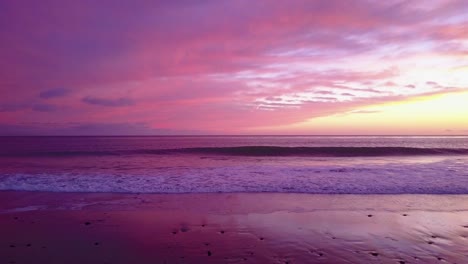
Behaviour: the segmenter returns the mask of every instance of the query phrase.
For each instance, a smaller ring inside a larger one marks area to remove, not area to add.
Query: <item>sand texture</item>
[[[365,195],[253,194],[187,194],[167,195],[103,194],[8,192],[0,192],[0,263],[269,263],[468,263],[468,195]]]

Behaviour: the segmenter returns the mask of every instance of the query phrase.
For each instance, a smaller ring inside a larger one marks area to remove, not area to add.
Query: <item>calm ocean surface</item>
[[[347,194],[387,194],[410,193],[439,194],[468,194],[468,137],[439,137],[325,136],[177,136],[171,137],[0,137],[0,190],[52,191],[57,192],[115,192],[138,193],[187,193],[210,192],[277,192]]]

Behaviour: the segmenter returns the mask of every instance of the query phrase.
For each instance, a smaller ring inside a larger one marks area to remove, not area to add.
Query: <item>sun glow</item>
[[[276,127],[277,131],[284,131],[305,134],[328,134],[332,133],[339,134],[415,134],[419,135],[436,134],[468,134],[468,91],[461,92],[420,97],[404,101],[374,105],[353,110],[348,112],[327,116],[309,119],[308,121],[282,127]]]

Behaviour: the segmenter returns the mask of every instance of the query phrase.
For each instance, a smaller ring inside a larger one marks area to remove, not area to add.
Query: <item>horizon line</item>
[[[126,134],[118,135],[112,135],[96,134],[94,135],[0,135],[0,137],[231,137],[247,137],[264,136],[273,137],[277,136],[282,137],[289,137],[287,136],[296,137],[304,136],[317,137],[379,137],[377,136],[386,137],[468,137],[468,134],[455,134],[451,135],[443,134],[430,134],[426,135],[410,134],[355,134],[357,135],[349,134],[285,134],[183,134],[165,135],[161,134],[147,135],[124,135]]]

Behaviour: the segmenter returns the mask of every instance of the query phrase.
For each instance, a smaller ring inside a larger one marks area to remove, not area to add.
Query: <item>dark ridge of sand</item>
[[[217,263],[442,263],[468,263],[468,195],[323,195],[289,194],[185,194],[174,195],[96,194],[13,192],[0,192],[0,263]]]

